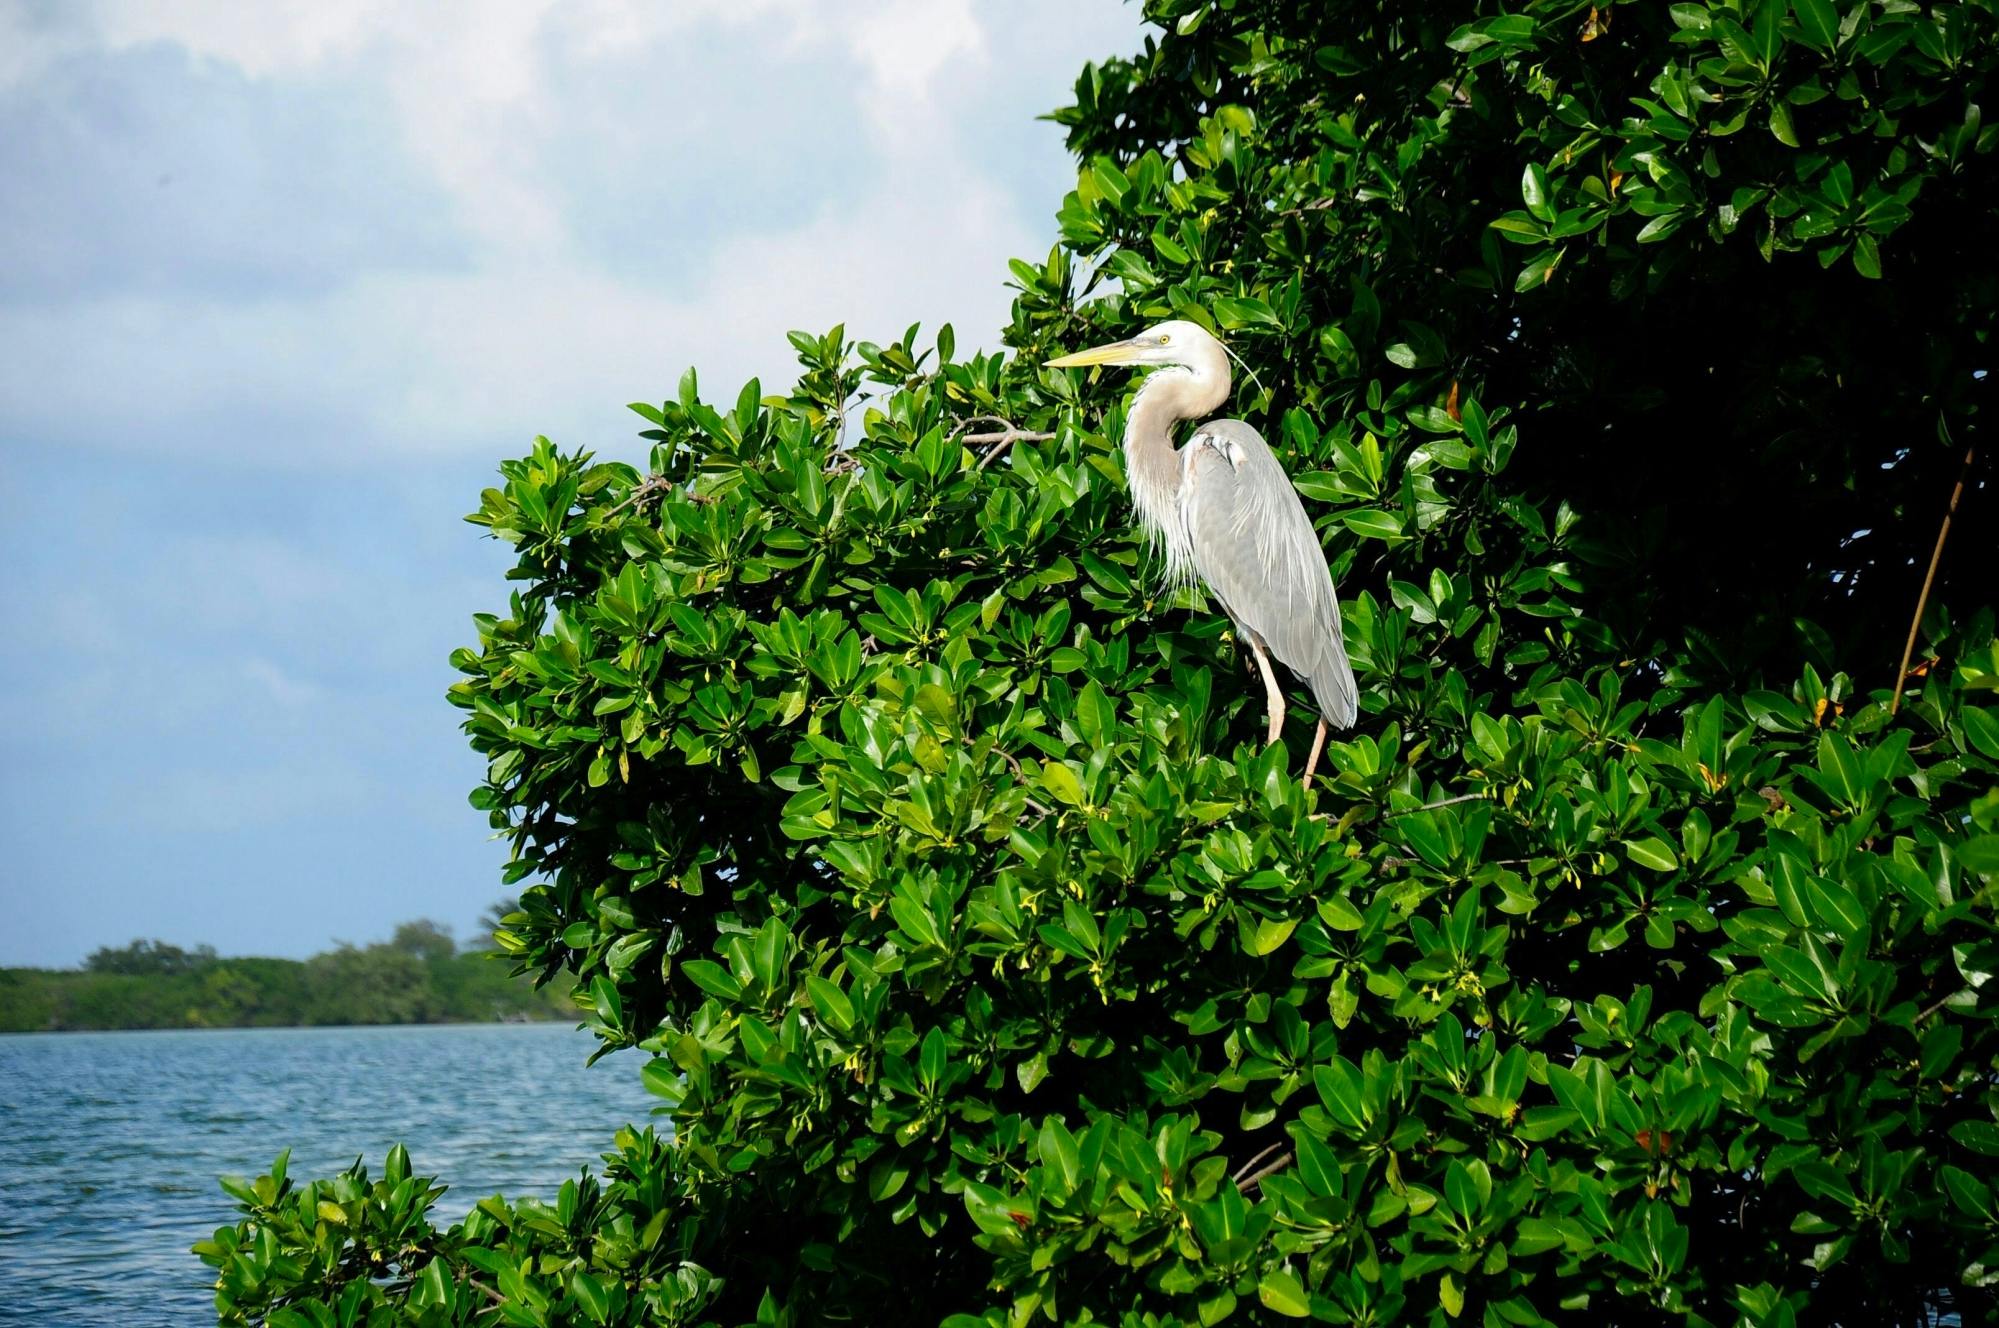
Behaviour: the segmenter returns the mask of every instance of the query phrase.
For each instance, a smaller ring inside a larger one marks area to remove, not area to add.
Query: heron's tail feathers
[[[1358,695],[1357,682],[1344,648],[1336,643],[1331,652],[1332,658],[1322,660],[1320,666],[1308,675],[1306,679],[1321,714],[1329,725],[1336,729],[1345,729],[1354,725],[1358,712]]]

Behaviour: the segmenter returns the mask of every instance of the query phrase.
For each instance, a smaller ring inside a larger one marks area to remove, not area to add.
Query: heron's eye
[[[1163,346],[1170,343],[1170,335],[1162,333],[1158,337],[1158,344]]]

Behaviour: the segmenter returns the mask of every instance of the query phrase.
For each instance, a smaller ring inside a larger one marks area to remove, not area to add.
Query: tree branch
[[[1900,701],[1908,678],[1909,664],[1946,539],[1965,484],[1975,459],[1975,444],[1968,446],[1957,480],[1950,497],[1917,602],[1915,611],[1901,657],[1890,705],[1890,715],[1898,714]]]
[[[1239,1185],[1245,1183],[1247,1177],[1254,1173],[1257,1166],[1267,1158],[1285,1147],[1284,1141],[1280,1140],[1269,1145],[1257,1153],[1240,1167],[1232,1176],[1232,1180]]]
[[[636,505],[677,489],[677,483],[662,475],[652,473],[635,486],[625,499],[608,510],[605,515],[606,519]],[[705,505],[715,500],[710,496],[686,491],[682,496],[689,502],[698,505]]]
[[[1020,763],[1012,754],[1001,748],[995,747],[991,749],[1006,762],[1017,779],[1025,781],[1026,777]],[[1044,817],[1052,814],[1050,809],[1029,798],[1024,800],[1025,808]]]
[[[1488,792],[1475,792],[1451,797],[1423,804],[1418,807],[1390,813],[1392,817],[1418,812],[1434,810],[1464,803],[1483,800],[1489,797]]]
[[[969,417],[953,432],[952,439],[971,445],[991,444],[990,450],[981,457],[977,468],[982,470],[1016,441],[1047,441],[1057,436],[1052,432],[1022,430],[1002,417],[990,415]],[[979,423],[996,424],[1002,427],[998,430],[970,435],[964,431]]]
[[[606,513],[606,517],[614,516],[628,507],[632,507],[673,487],[672,482],[662,475],[653,474],[648,476],[633,488],[626,498],[614,506]]]
[[[1919,1025],[1945,1007],[1952,1000],[1971,989],[1966,988],[1955,991],[1939,999],[1919,1012],[1914,1021],[1914,1025]]]
[[[1280,1171],[1291,1165],[1293,1161],[1293,1154],[1287,1150],[1271,1162],[1237,1183],[1244,1192],[1259,1187],[1263,1179]]]

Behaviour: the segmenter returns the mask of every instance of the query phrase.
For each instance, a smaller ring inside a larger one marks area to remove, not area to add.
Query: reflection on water
[[[653,1100],[640,1087],[636,1060],[617,1055],[584,1069],[593,1039],[568,1025],[528,1025],[0,1035],[0,1323],[59,1325],[212,1324],[211,1272],[187,1248],[232,1219],[232,1204],[214,1182],[221,1173],[257,1175],[289,1144],[295,1180],[330,1174],[362,1156],[376,1175],[391,1143],[406,1142],[418,1174],[437,1175],[451,1186],[437,1213],[455,1218],[486,1194],[551,1196],[563,1179],[597,1160],[619,1125],[648,1122]]]

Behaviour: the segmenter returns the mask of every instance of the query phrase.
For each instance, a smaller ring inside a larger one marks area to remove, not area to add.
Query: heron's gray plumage
[[[1310,519],[1293,484],[1259,433],[1244,421],[1223,418],[1202,424],[1183,449],[1182,511],[1195,572],[1241,630],[1253,634],[1280,661],[1308,683],[1322,716],[1334,727],[1349,728],[1357,716],[1357,685],[1343,642],[1341,620],[1331,572]]]

